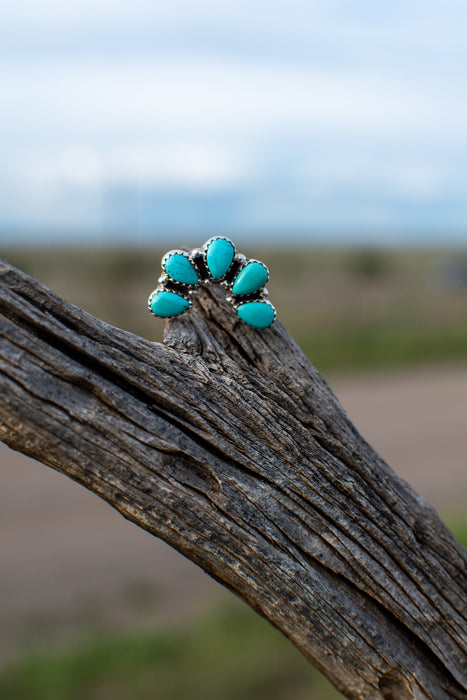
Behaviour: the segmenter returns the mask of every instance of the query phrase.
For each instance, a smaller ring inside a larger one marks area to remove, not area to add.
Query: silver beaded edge
[[[164,284],[159,284],[157,288],[152,291],[148,298],[147,306],[150,312],[157,318],[172,318],[186,312],[192,306],[192,302],[191,297],[193,293],[193,290],[189,290],[183,293],[178,291],[167,289],[162,285]],[[151,306],[151,302],[155,295],[161,291],[167,291],[171,293],[175,294],[185,299],[189,302],[189,306],[183,311],[176,315],[172,317],[165,317],[159,316],[153,312]],[[161,281],[162,277],[158,280]]]
[[[194,284],[184,283],[174,279],[168,272],[166,268],[166,264],[169,258],[174,255],[177,254],[181,255],[187,259],[193,267],[194,267],[192,257],[194,250],[190,253],[184,250],[174,249],[175,250],[168,251],[163,257],[161,261],[161,267],[164,274],[165,275],[158,280],[161,284],[167,279],[169,279],[177,284],[183,285],[185,287],[189,287],[196,286],[200,282]],[[198,271],[194,268],[198,278],[199,281],[199,275]]]
[[[242,306],[251,303],[262,303],[267,305],[272,308],[274,314],[271,323],[264,328],[269,328],[275,321],[277,317],[277,313],[276,309],[272,303],[267,299],[262,297],[249,301],[240,301],[232,304],[233,307],[238,317],[238,309]],[[262,330],[260,327],[258,330]],[[253,325],[249,327],[254,327]]]
[[[232,289],[235,282],[238,276],[241,272],[248,264],[252,263],[256,263],[263,267],[266,271],[267,275],[264,285],[254,292],[253,293],[259,292],[266,285],[269,280],[270,273],[268,267],[262,262],[256,259],[248,259],[244,256],[240,256],[244,259],[241,266],[238,271],[238,273],[234,280],[228,285]],[[245,296],[243,295],[233,295],[236,296]]]
[[[204,264],[209,276],[209,280],[222,285],[226,286],[225,277],[231,268],[233,263],[240,255],[236,253],[236,249],[235,245],[232,240],[225,236],[221,235],[217,235],[210,238],[203,244],[201,250],[203,257]],[[232,246],[233,250],[233,257],[231,263],[221,278],[215,279],[211,274],[208,266],[207,259],[207,251],[210,244],[216,240],[225,240],[229,242]]]

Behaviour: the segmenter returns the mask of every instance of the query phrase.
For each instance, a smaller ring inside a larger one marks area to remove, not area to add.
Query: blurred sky
[[[198,244],[214,233],[263,236],[264,240],[374,241],[467,242],[467,4],[461,0],[393,0],[388,4],[367,0],[196,0],[70,0],[19,0],[0,4],[0,241],[150,241],[180,233],[192,235]]]

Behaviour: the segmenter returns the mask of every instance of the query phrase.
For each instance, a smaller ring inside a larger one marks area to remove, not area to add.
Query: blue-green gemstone
[[[186,310],[190,305],[192,303],[177,293],[165,290],[158,290],[150,297],[150,307],[152,312],[157,316],[165,318],[176,316]]]
[[[186,255],[181,252],[168,253],[165,258],[164,267],[166,274],[174,281],[189,285],[193,285],[197,284],[199,280],[198,275],[187,255]]]
[[[241,304],[237,309],[237,314],[244,322],[253,327],[262,329],[270,326],[273,322],[275,318],[275,312],[273,307],[269,303],[262,301],[254,301]]]
[[[225,238],[214,238],[207,244],[206,251],[206,263],[209,271],[213,279],[218,280],[223,277],[231,266],[235,252],[234,246],[232,242]]]
[[[238,295],[243,295],[255,292],[262,288],[266,284],[268,277],[268,270],[262,263],[255,261],[249,261],[242,269],[236,278],[232,288],[232,293]]]

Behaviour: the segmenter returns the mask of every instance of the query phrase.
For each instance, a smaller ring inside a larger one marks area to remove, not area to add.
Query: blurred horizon
[[[420,232],[418,237],[410,237],[402,233],[375,232],[373,237],[352,230],[324,232],[289,231],[279,232],[262,231],[253,233],[247,230],[234,232],[209,228],[198,232],[192,230],[168,232],[148,232],[143,235],[120,234],[115,232],[77,231],[0,231],[0,258],[12,251],[49,249],[55,252],[71,250],[84,251],[107,249],[110,255],[119,250],[146,250],[173,249],[185,246],[192,248],[199,248],[213,235],[227,236],[238,246],[247,246],[251,249],[274,251],[295,251],[302,249],[309,252],[318,251],[378,251],[437,252],[446,254],[467,251],[467,235],[462,232],[431,232],[430,239],[425,232]]]
[[[168,5],[141,0],[60,3],[56,0],[20,0],[0,8],[0,84],[5,107],[0,113],[0,243],[26,244],[70,241],[143,244],[180,234],[200,237],[219,232],[244,240],[302,242],[324,244],[463,244],[467,242],[467,134],[466,45],[464,35],[467,7],[457,0],[446,3],[397,0],[384,6],[361,0],[354,3],[293,0],[249,3],[176,0]]]

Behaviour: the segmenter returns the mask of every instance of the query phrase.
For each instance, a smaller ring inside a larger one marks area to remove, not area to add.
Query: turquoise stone
[[[262,301],[255,301],[242,304],[237,308],[237,315],[247,324],[255,328],[267,328],[272,324],[275,318],[275,312],[273,307],[269,303]]]
[[[259,290],[266,284],[268,277],[268,270],[262,263],[253,260],[247,263],[241,270],[236,278],[232,288],[232,293],[238,295],[250,294]]]
[[[192,303],[177,293],[165,290],[158,290],[150,297],[150,307],[152,312],[157,316],[165,318],[176,316],[186,310],[190,305]]]
[[[206,263],[209,271],[213,279],[218,280],[223,277],[231,266],[235,252],[234,246],[232,242],[225,238],[214,238],[207,244],[206,251]]]
[[[174,281],[189,285],[193,285],[197,284],[199,280],[198,275],[187,255],[186,255],[181,252],[173,252],[167,254],[165,257],[163,266],[167,275]]]

